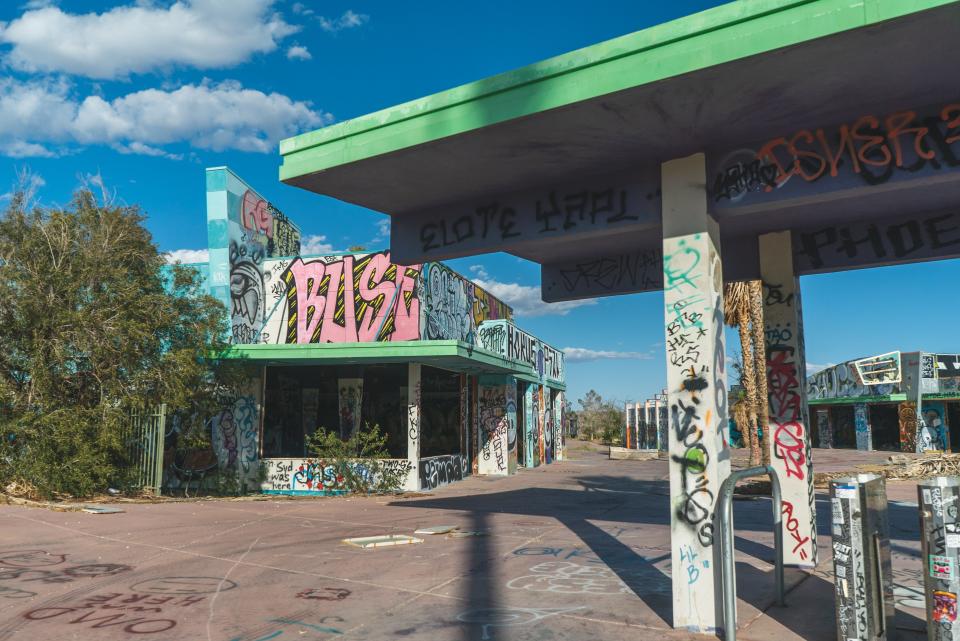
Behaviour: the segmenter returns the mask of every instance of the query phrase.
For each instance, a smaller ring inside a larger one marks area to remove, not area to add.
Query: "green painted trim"
[[[908,400],[906,394],[895,394],[875,396],[851,397],[840,397],[825,399],[808,400],[808,405],[827,405],[840,404],[863,403],[894,402],[900,402]]]
[[[281,141],[280,180],[286,180],[556,108],[752,56],[765,53],[951,3],[958,0],[753,0],[733,2],[514,70]]]

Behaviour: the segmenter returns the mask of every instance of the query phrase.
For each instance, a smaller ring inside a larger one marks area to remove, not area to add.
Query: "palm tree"
[[[750,283],[735,282],[724,284],[724,321],[729,326],[738,328],[741,346],[743,367],[741,381],[745,394],[746,410],[745,417],[742,407],[737,413],[741,419],[746,419],[747,423],[739,426],[744,440],[744,446],[750,448],[750,465],[759,465],[761,458],[760,445],[756,437],[756,430],[758,411],[756,360],[753,337],[750,330],[752,300],[753,298]],[[762,336],[762,320],[760,324]]]
[[[756,411],[761,420],[762,428],[762,444],[761,448],[763,465],[770,465],[770,442],[768,392],[767,384],[765,338],[763,310],[762,283],[759,279],[749,282],[750,297],[749,312],[751,321],[755,360],[755,367],[757,398],[757,404]]]

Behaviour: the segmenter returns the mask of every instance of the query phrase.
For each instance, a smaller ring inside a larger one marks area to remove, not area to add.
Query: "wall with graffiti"
[[[301,257],[301,230],[281,212],[226,167],[207,169],[207,204],[210,292],[230,310],[232,340],[236,343],[327,343],[455,339],[474,344],[479,325],[486,320],[512,319],[512,309],[485,290],[440,263],[406,266],[392,263],[389,251]]]
[[[809,401],[819,400],[872,397],[883,397],[901,393],[901,386],[900,382],[869,385],[864,384],[855,361],[847,361],[815,373],[807,378],[807,397]]]
[[[537,376],[541,383],[562,385],[565,379],[564,360],[563,352],[517,327],[511,320],[502,320],[498,321],[485,321],[479,327],[476,343],[478,347],[498,354],[506,358],[526,364],[530,367],[531,373]]]
[[[271,260],[264,261],[262,272],[266,303],[265,321],[259,343],[339,343],[453,339],[475,344],[478,324],[490,319],[511,318],[512,310],[473,283],[439,263],[405,266],[392,263],[388,250],[374,253]]]
[[[235,472],[240,483],[252,484],[259,472],[259,440],[262,405],[260,379],[253,379],[247,389],[237,397],[209,421],[211,444],[221,470],[231,470]]]
[[[231,333],[234,342],[241,343],[259,342],[266,314],[266,303],[263,276],[264,261],[274,257],[299,255],[300,251],[300,230],[294,223],[229,169],[223,166],[206,170],[210,294],[221,300],[229,310]]]
[[[265,477],[260,487],[262,492],[268,494],[303,495],[325,495],[344,494],[347,490],[344,477],[333,464],[321,460],[309,458],[264,458]],[[397,473],[405,486],[409,478],[417,474],[412,465],[407,459],[388,459],[379,461],[384,468]],[[363,478],[367,470],[362,461],[351,463],[354,472]],[[376,483],[376,475],[370,471],[370,483]]]

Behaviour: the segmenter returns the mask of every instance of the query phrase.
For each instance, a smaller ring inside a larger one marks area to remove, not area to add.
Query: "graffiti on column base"
[[[912,402],[904,402],[899,404],[898,409],[898,417],[900,436],[901,450],[907,452],[913,452],[916,448],[917,424],[917,414],[916,403]]]
[[[470,475],[466,455],[450,455],[448,456],[440,456],[421,459],[419,465],[419,475],[421,489],[434,489],[463,479]]]
[[[702,443],[703,431],[696,423],[701,420],[697,414],[695,405],[687,405],[681,400],[671,406],[671,422],[674,428],[677,441],[685,447],[684,453],[680,456],[673,454],[670,459],[680,466],[682,489],[681,501],[677,509],[678,519],[696,529],[700,544],[711,547],[713,540],[712,508],[714,501],[714,493],[709,489],[706,472],[710,459],[708,451]]]

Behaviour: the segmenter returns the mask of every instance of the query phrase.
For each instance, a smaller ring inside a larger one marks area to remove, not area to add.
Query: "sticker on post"
[[[960,548],[960,534],[947,533],[945,536],[945,546],[948,548]]]
[[[931,503],[931,494],[929,489],[924,488],[923,487],[921,491],[922,495],[923,503],[927,504]]]
[[[929,555],[929,573],[931,577],[940,580],[950,581],[955,577],[954,568],[954,560],[950,557],[938,555]]]
[[[934,622],[955,622],[957,618],[957,596],[955,593],[943,591],[933,591],[933,598],[934,602],[933,605],[932,614]]]
[[[832,523],[838,525],[844,525],[844,517],[842,509],[842,501],[838,498],[832,498]]]
[[[833,524],[833,528],[832,532],[834,537],[842,537],[843,535],[843,528],[842,526],[837,524]]]
[[[857,499],[857,489],[855,485],[846,484],[848,485],[835,485],[835,497],[841,499]]]
[[[846,566],[840,565],[835,565],[835,572],[836,576],[842,578],[846,578],[846,574],[847,570]]]

